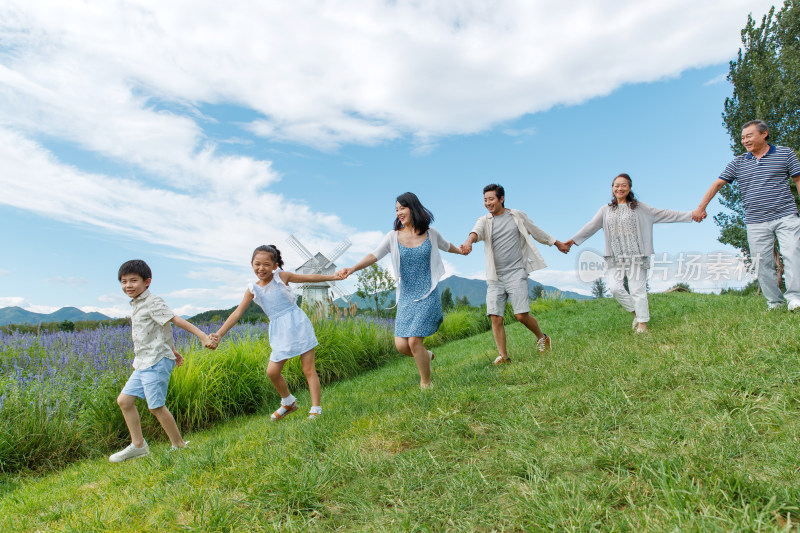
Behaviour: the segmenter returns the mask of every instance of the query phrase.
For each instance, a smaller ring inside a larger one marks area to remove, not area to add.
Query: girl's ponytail
[[[252,262],[256,254],[260,252],[265,252],[271,254],[275,263],[277,267],[283,269],[284,262],[281,256],[281,252],[273,245],[262,245],[257,247],[254,251],[252,256],[251,261]]]
[[[273,256],[275,260],[276,265],[283,270],[284,262],[282,258],[280,250],[274,245],[267,245],[268,247],[272,249]]]

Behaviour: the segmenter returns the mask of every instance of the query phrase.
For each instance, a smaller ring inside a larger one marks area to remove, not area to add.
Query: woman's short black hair
[[[145,261],[138,259],[127,261],[121,265],[118,271],[118,281],[121,281],[121,278],[126,275],[135,274],[139,275],[143,280],[152,279],[152,273],[148,264]]]
[[[284,262],[281,256],[281,252],[273,245],[261,245],[256,248],[252,254],[251,263],[254,259],[256,254],[260,252],[265,252],[271,254],[275,263],[277,267],[283,269]]]
[[[432,212],[423,206],[416,195],[410,192],[407,192],[397,197],[396,200],[401,206],[409,208],[411,220],[411,226],[416,230],[417,234],[421,235],[427,232],[434,219]],[[399,219],[396,218],[393,226],[396,231],[403,227]]]

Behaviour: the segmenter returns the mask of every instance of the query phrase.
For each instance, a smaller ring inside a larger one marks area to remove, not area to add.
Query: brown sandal
[[[494,360],[493,365],[498,365],[505,364],[510,362],[510,359],[507,357],[503,357],[505,356],[498,355],[498,357]]]
[[[283,405],[271,415],[271,421],[276,422],[280,420],[298,409],[295,401],[291,405],[287,406]],[[283,414],[279,413],[281,408],[284,409]]]

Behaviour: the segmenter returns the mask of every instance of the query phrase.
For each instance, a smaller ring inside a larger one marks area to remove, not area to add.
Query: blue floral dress
[[[441,302],[438,287],[425,297],[431,286],[431,270],[430,266],[431,242],[429,237],[420,245],[413,248],[408,248],[399,243],[400,263],[399,261],[400,276],[399,293],[395,326],[395,337],[426,337],[436,332],[441,324],[443,319]]]

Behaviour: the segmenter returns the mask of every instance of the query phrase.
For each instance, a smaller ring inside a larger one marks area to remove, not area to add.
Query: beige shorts
[[[507,300],[510,303],[514,313],[518,314],[530,312],[530,305],[527,273],[523,270],[500,274],[498,281],[487,281],[487,296],[486,300],[487,310],[487,315],[503,316]]]

